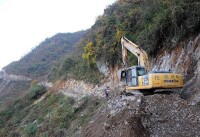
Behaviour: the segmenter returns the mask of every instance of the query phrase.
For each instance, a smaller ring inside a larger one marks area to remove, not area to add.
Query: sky
[[[74,32],[87,29],[91,27],[95,22],[95,21],[98,16],[103,14],[105,8],[115,2],[117,0],[0,0],[0,70],[5,66],[12,62],[18,60],[47,38],[48,38],[58,33]]]

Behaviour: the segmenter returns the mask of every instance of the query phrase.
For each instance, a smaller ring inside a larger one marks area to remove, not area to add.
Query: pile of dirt
[[[199,104],[191,106],[186,100],[182,99],[181,99],[179,95],[173,95],[160,95],[146,96],[143,101],[142,106],[141,108],[144,115],[143,115],[141,119],[142,119],[143,126],[148,130],[151,136],[183,136],[185,137],[198,136],[200,135],[200,131],[197,129],[200,129],[200,106]]]
[[[199,128],[200,130],[200,105],[196,105],[190,106],[186,100],[180,98],[178,94],[172,95],[158,94],[160,95],[142,96],[118,96],[107,101],[107,103],[95,114],[91,120],[82,130],[82,135],[88,137],[105,137],[109,136],[122,137],[129,137],[138,136],[142,137],[151,136],[185,136],[183,137],[192,136],[198,136],[200,133]]]
[[[141,99],[137,97],[127,97],[123,96],[121,97],[119,96],[108,100],[107,104],[103,105],[101,110],[95,114],[90,122],[83,128],[82,133],[84,136],[89,137],[109,137],[107,136],[114,137],[122,137],[139,136],[144,137],[149,136],[148,131],[143,127],[139,113],[139,109],[138,109],[141,103]]]

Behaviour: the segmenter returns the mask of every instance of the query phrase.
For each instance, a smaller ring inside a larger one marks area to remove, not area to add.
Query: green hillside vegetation
[[[0,94],[0,112],[4,109],[8,107],[14,103],[15,101],[20,99],[24,96],[25,96],[30,86],[30,82],[24,81],[10,81],[8,84],[7,83],[8,82],[6,81],[2,81],[4,80],[0,79],[0,88],[4,87],[3,90],[2,88]],[[8,86],[3,87],[6,83],[7,85]]]
[[[53,81],[60,80],[65,80],[71,78],[78,80],[82,80],[86,82],[87,83],[98,84],[99,82],[103,77],[103,75],[99,72],[95,63],[95,62],[92,64],[88,62],[83,58],[82,57],[84,50],[83,48],[86,43],[87,42],[85,42],[87,38],[86,37],[80,41],[76,46],[76,49],[74,50],[72,55],[63,57],[61,61],[57,62],[55,62],[53,66],[51,68],[51,72],[49,75],[49,80]]]
[[[64,96],[62,93],[47,93],[45,87],[41,86],[32,86],[24,98],[18,100],[14,102],[14,104],[0,112],[0,136],[28,136],[26,137],[35,136],[39,137],[44,136],[72,136],[75,132],[79,130],[79,128],[89,121],[95,110],[101,105],[101,101],[93,96],[92,100],[87,97],[82,98],[78,103],[72,98]],[[44,97],[41,101],[37,100],[43,96]]]
[[[91,68],[89,64],[88,66],[88,62],[80,57],[76,60],[71,59],[73,58],[67,58],[63,59],[63,61],[56,66],[53,66],[53,68],[51,68],[51,73],[49,76],[49,80],[53,81],[53,82],[60,79],[61,80],[66,80],[71,78],[77,80],[82,80],[86,82],[87,83],[98,84],[99,82],[103,77],[103,76],[98,70],[96,66]]]
[[[97,84],[101,77],[98,72],[96,65],[96,61],[103,61],[111,67],[115,65],[121,65],[121,45],[120,41],[122,36],[126,36],[126,37],[146,50],[150,58],[155,56],[157,51],[163,48],[166,50],[171,50],[176,46],[178,42],[191,35],[192,34],[194,35],[199,32],[200,28],[200,10],[197,8],[200,6],[200,2],[197,0],[169,0],[165,1],[161,0],[152,0],[146,1],[142,0],[138,1],[126,0],[127,1],[119,0],[118,1],[104,10],[104,14],[98,17],[95,23],[81,42],[79,42],[79,47],[81,47],[80,53],[83,52],[82,56],[75,62],[68,58],[61,63],[63,64],[59,66],[59,70],[54,68],[54,72],[60,72],[58,73],[53,73],[54,76],[63,76],[76,75],[72,78],[88,81]],[[137,65],[137,59],[131,54],[129,54],[129,65]],[[81,57],[84,59],[82,61]],[[87,66],[85,61],[87,61]]]
[[[171,50],[176,46],[178,42],[189,36],[194,35],[200,30],[200,9],[199,11],[200,3],[198,0],[147,0],[149,1],[142,0],[138,1],[126,0],[127,1],[119,0],[117,2],[111,5],[104,10],[104,14],[98,17],[94,25],[88,30],[74,33],[58,34],[51,38],[47,39],[43,42],[30,53],[25,56],[19,61],[13,63],[6,67],[6,70],[10,73],[19,74],[36,78],[47,76],[51,81],[55,81],[59,79],[66,79],[71,78],[97,84],[103,76],[98,71],[96,63],[98,61],[103,61],[111,67],[115,65],[121,65],[121,45],[120,40],[122,36],[126,36],[126,37],[146,50],[150,58],[155,56],[157,51],[163,48],[166,50]],[[131,53],[129,56],[129,65],[136,65],[137,60]]]
[[[47,39],[20,60],[12,63],[4,68],[9,73],[18,74],[30,77],[34,79],[42,79],[53,81],[60,80],[65,80],[71,78],[78,80],[83,80],[97,85],[103,77],[98,70],[96,63],[99,61],[103,61],[111,67],[122,64],[121,59],[121,47],[120,40],[123,35],[146,50],[152,59],[160,49],[170,50],[174,48],[178,42],[199,32],[200,30],[200,4],[199,0],[141,0],[137,1],[131,0],[119,0],[106,8],[104,14],[98,17],[94,25],[89,30],[72,33],[59,34]],[[38,137],[61,136],[75,136],[78,131],[83,127],[103,104],[101,100],[96,97],[84,97],[78,101],[73,98],[65,96],[59,92],[49,93],[45,87],[36,85],[37,82],[34,80],[32,83],[19,81],[10,82],[8,86],[0,94],[0,137],[8,136],[19,137],[17,136],[29,137],[34,136]],[[130,55],[129,61],[133,64],[136,64],[136,58]],[[0,87],[7,83],[0,78]]]
[[[95,24],[91,27],[91,32],[88,37],[88,40],[84,48],[90,48],[89,50],[85,50],[83,57],[91,64],[95,62],[95,60],[103,60],[111,65],[121,64],[121,51],[120,40],[122,36],[126,36],[126,37],[146,50],[150,57],[153,57],[159,49],[163,48],[169,50],[175,47],[177,43],[192,34],[199,32],[200,28],[200,9],[199,11],[200,4],[199,0],[141,0],[137,1],[129,0],[118,0],[118,1],[104,10],[104,14],[98,17]]]
[[[9,73],[18,74],[34,78],[37,78],[42,77],[49,74],[51,69],[50,69],[54,63],[55,62],[59,62],[62,57],[66,56],[70,56],[75,49],[75,46],[78,41],[84,36],[87,31],[79,31],[81,32],[69,33],[60,33],[50,38],[48,38],[39,45],[28,54],[18,61],[14,62],[7,66],[5,68],[8,74]]]

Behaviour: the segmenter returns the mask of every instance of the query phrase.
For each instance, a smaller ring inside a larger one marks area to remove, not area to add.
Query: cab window
[[[145,75],[145,69],[143,68],[137,68],[137,75],[140,76]]]
[[[127,72],[127,81],[130,82],[132,77],[132,74],[130,68]]]

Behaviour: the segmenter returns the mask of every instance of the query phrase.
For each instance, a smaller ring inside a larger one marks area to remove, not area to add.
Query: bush
[[[199,11],[200,3],[198,0],[157,0],[137,1],[128,0],[124,1],[118,1],[114,4],[105,9],[104,15],[99,17],[95,23],[92,27],[91,34],[87,37],[86,43],[93,42],[93,49],[95,54],[90,55],[92,59],[92,55],[98,59],[102,59],[111,66],[116,64],[121,63],[121,50],[120,37],[125,36],[132,41],[138,45],[139,45],[148,53],[149,57],[154,57],[159,49],[163,48],[166,49],[171,49],[175,47],[178,42],[189,36],[194,34],[199,33],[200,27],[200,9]]]
[[[27,96],[28,99],[33,100],[37,99],[45,93],[46,93],[47,89],[46,91],[46,87],[42,86],[39,86],[38,85],[31,87],[29,90],[29,92]]]
[[[62,79],[64,80],[72,78],[78,80],[82,80],[86,82],[87,83],[97,84],[100,80],[102,77],[102,76],[95,65],[88,64],[87,61],[82,58],[80,58],[76,60],[74,60],[70,58],[66,58],[59,64],[61,65],[53,69],[49,77],[54,81],[58,79]]]
[[[32,123],[29,124],[25,127],[23,133],[24,131],[25,136],[27,137],[34,136],[32,135],[36,134],[37,130],[37,128],[36,124]]]

